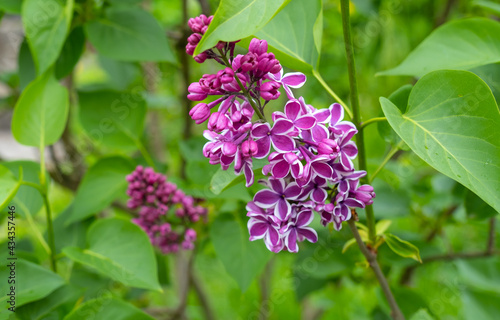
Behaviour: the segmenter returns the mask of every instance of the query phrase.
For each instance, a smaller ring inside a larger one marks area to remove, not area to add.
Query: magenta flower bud
[[[194,57],[194,60],[198,63],[202,63],[208,58],[208,54],[205,52],[203,52]]]
[[[249,52],[241,58],[241,69],[243,72],[247,72],[252,70],[256,68],[258,62],[257,61],[257,57],[254,53],[250,52]]]
[[[225,142],[222,147],[222,153],[227,156],[230,157],[234,156],[236,154],[237,150],[237,145],[231,142]]]
[[[268,101],[277,99],[280,95],[280,93],[278,89],[280,88],[280,84],[277,82],[271,81],[269,82],[263,83],[259,88],[260,94],[263,99]]]
[[[187,96],[189,100],[194,101],[201,101],[207,98],[208,94],[201,86],[199,82],[194,82],[189,85],[188,90],[189,94]]]
[[[217,77],[222,84],[226,84],[232,82],[234,79],[234,72],[231,68],[227,67],[223,70],[221,70],[217,73]]]
[[[215,47],[216,48],[220,50],[223,50],[226,44],[226,42],[220,41],[219,41]]]
[[[188,43],[186,46],[186,52],[187,54],[192,56],[196,47],[196,45],[193,45]]]
[[[237,92],[241,91],[241,89],[236,79],[232,79],[234,80],[229,83],[225,84],[222,87],[224,90],[233,92]],[[237,73],[236,75],[240,80],[240,81],[246,89],[247,87],[247,81],[246,77],[242,74],[241,73]]]
[[[339,148],[336,141],[331,139],[323,139],[318,145],[317,150],[318,148],[318,153],[321,154],[329,155],[338,153],[339,149]]]
[[[208,129],[210,130],[219,132],[222,131],[228,127],[228,122],[229,120],[226,115],[219,112],[215,112],[211,114],[211,115],[208,122]]]
[[[241,151],[244,157],[252,157],[257,154],[258,150],[258,146],[256,142],[252,140],[245,140],[241,145]]]
[[[206,103],[199,103],[190,110],[189,114],[196,124],[200,124],[206,121],[210,116],[210,109]]]
[[[194,33],[190,35],[187,40],[189,44],[195,45],[196,46],[198,44],[202,37],[201,34],[197,33]]]
[[[249,51],[257,55],[260,55],[267,52],[268,48],[268,45],[266,40],[260,40],[256,38],[255,38],[251,40],[249,47]]]
[[[190,228],[191,229],[187,229],[184,236],[184,239],[191,242],[195,241],[197,236],[196,231]]]
[[[210,74],[207,74],[203,75],[199,82],[200,86],[200,87],[204,92],[209,93],[219,90],[222,84],[218,78],[217,75]]]

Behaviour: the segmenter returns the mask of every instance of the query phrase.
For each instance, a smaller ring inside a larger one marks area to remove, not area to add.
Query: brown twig
[[[165,160],[163,149],[164,149],[164,141],[163,136],[161,130],[161,126],[162,128],[160,113],[156,110],[150,110],[148,113],[148,129],[150,145],[153,155],[157,159],[161,161]],[[157,84],[159,79],[159,75],[158,64],[151,62],[145,62],[142,66],[144,78],[144,83],[146,91],[153,94],[157,91]]]
[[[190,275],[191,271],[194,261],[194,254],[190,255],[187,261],[185,261],[185,257],[183,255],[183,250],[177,254],[177,269],[179,284],[179,291],[180,301],[178,306],[172,314],[171,319],[185,319],[185,310],[187,305],[187,301],[190,287]]]
[[[377,279],[388,302],[391,309],[391,314],[392,318],[397,320],[404,319],[404,316],[400,310],[396,301],[392,293],[389,285],[378,263],[376,258],[376,254],[370,251],[364,243],[360,236],[354,221],[353,218],[347,222],[352,232],[361,251],[365,257],[370,266],[374,272]]]

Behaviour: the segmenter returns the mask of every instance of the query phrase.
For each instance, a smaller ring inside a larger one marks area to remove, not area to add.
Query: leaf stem
[[[350,96],[352,107],[353,122],[360,129],[360,109],[357,88],[356,72],[350,24],[349,6],[350,0],[341,0],[341,9],[343,29],[344,41],[348,70],[350,89]],[[359,235],[353,218],[348,223],[361,250],[375,274],[379,283],[390,306],[393,319],[400,320],[405,318],[400,310],[386,279],[376,259],[376,254],[369,251]],[[370,243],[376,244],[375,216],[374,215],[373,206],[370,205],[365,208]],[[367,170],[363,131],[359,129],[360,132],[357,136],[359,169],[363,170]],[[366,175],[361,182],[368,182],[368,178]]]
[[[255,105],[255,101],[253,99],[250,95],[247,89],[244,87],[239,78],[235,73],[234,77],[236,80],[239,86],[243,92],[248,101],[260,119],[261,119],[267,122],[264,115],[263,114],[259,108]],[[225,54],[219,49],[218,50],[226,66],[232,69],[232,67],[227,58]]]
[[[403,142],[401,141],[395,146],[393,146],[386,156],[382,162],[372,175],[370,176],[369,181],[370,185],[372,183],[374,179],[378,174],[396,153],[398,151],[401,149]]]
[[[46,210],[47,226],[48,240],[50,248],[50,253],[51,267],[52,271],[57,272],[56,257],[55,236],[54,231],[51,214],[50,204],[46,193],[43,193],[42,196],[45,206]]]
[[[364,122],[360,123],[360,130],[364,129],[364,128],[373,123],[378,122],[387,121],[387,118],[385,117],[374,117],[376,118],[372,118]]]
[[[348,224],[361,251],[365,257],[376,276],[380,284],[386,298],[390,306],[391,310],[391,315],[394,319],[399,320],[404,319],[404,316],[400,310],[396,301],[392,293],[388,283],[376,259],[376,254],[372,253],[366,246],[363,241],[356,227],[354,220],[348,220]]]
[[[340,104],[341,104],[348,115],[350,119],[353,119],[353,114],[352,112],[345,102],[339,97],[337,95],[326,82],[322,77],[320,73],[316,70],[312,70],[314,71],[312,72],[314,76],[327,92]]]

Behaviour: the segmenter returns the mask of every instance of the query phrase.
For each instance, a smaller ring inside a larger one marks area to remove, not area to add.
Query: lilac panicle
[[[138,166],[127,178],[128,184],[127,194],[130,198],[127,204],[129,208],[138,210],[138,217],[134,218],[132,221],[143,229],[148,235],[153,245],[159,248],[160,251],[165,254],[178,251],[181,248],[185,250],[190,250],[194,248],[194,242],[196,239],[196,231],[188,227],[198,221],[201,217],[205,217],[207,213],[207,209],[198,205],[196,200],[192,197],[187,195],[174,184],[167,181],[165,176],[159,173],[154,172],[152,168],[145,168]],[[174,214],[177,218],[172,218]]]
[[[204,74],[199,81],[190,85],[188,98],[193,101],[201,101],[213,96],[210,103],[201,102],[191,109],[190,116],[198,124],[208,121],[204,136],[208,141],[202,149],[211,164],[218,165],[225,171],[234,165],[235,174],[245,174],[247,188],[254,183],[253,160],[267,158],[268,162],[262,169],[263,174],[268,176],[268,180],[258,181],[268,187],[257,192],[252,202],[247,204],[248,227],[251,241],[263,239],[268,249],[274,252],[284,250],[298,252],[297,242],[305,240],[317,242],[317,234],[309,225],[314,217],[313,211],[318,213],[323,225],[332,224],[337,231],[342,227],[342,222],[350,219],[352,208],[362,208],[373,203],[374,191],[370,185],[360,185],[359,181],[367,172],[356,171],[353,163],[358,151],[352,138],[357,132],[356,125],[344,119],[344,109],[336,102],[326,109],[318,109],[306,103],[302,97],[296,98],[292,89],[302,88],[306,81],[306,76],[300,72],[284,73],[281,65],[269,48],[267,41],[254,38],[250,42],[248,52],[234,56],[234,42],[219,42],[217,46],[204,52],[200,58],[194,57],[199,62],[209,58],[224,66],[216,74]],[[192,54],[212,19],[202,16],[190,20],[189,25],[194,33],[188,39],[187,53]],[[271,123],[262,117],[266,104],[281,97],[281,88],[285,92],[287,100],[282,111],[273,112]],[[257,120],[253,119],[255,114],[261,117]]]

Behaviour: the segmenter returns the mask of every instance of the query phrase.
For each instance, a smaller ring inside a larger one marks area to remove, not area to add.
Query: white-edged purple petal
[[[301,110],[301,108],[300,103],[296,100],[291,100],[287,102],[284,109],[285,110],[285,114],[288,119],[293,121],[298,118]]]
[[[297,233],[294,227],[293,229],[289,231],[285,238],[285,243],[288,249],[288,251],[293,252],[298,252],[297,237]]]
[[[260,138],[268,136],[269,132],[270,134],[271,129],[270,125],[267,123],[256,123],[253,127],[251,133],[252,138]]]
[[[307,116],[302,116],[300,117],[294,121],[294,125],[298,128],[302,129],[303,130],[309,130],[315,126],[316,124],[316,119],[315,117],[306,115]]]
[[[270,132],[271,132],[272,135],[281,135],[285,134],[293,129],[293,122],[289,120],[285,119],[279,119],[274,123],[273,127]]]
[[[295,142],[291,137],[284,135],[275,135],[271,136],[271,141],[273,146],[276,151],[281,152],[289,152],[294,150],[295,148]]]
[[[306,77],[303,73],[297,72],[291,72],[293,73],[289,73],[285,74],[285,76],[281,78],[281,82],[285,85],[289,86],[293,88],[299,88],[303,86],[306,81]]]
[[[276,207],[275,205],[274,215],[282,221],[285,221],[291,213],[291,207],[289,203],[284,199],[280,197],[277,202]]]
[[[279,199],[281,199],[279,195],[276,192],[266,189],[257,192],[254,197],[254,201],[259,207],[266,208],[270,208],[274,206],[275,206]]]
[[[338,103],[335,103],[330,106],[331,115],[330,124],[332,126],[334,126],[340,121],[344,118],[344,110],[342,106]]]
[[[258,150],[254,157],[258,159],[260,159],[264,158],[269,154],[271,146],[271,140],[269,136],[265,136],[255,141],[257,144]]]

